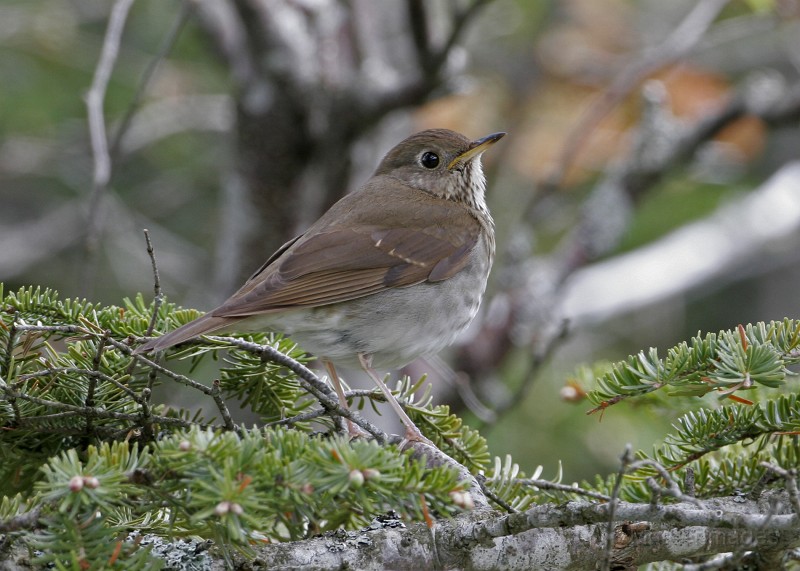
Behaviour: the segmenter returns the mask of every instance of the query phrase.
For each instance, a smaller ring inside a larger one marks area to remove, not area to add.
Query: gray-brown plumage
[[[343,396],[331,362],[362,365],[381,389],[388,393],[372,367],[395,368],[451,344],[477,313],[494,255],[494,227],[484,199],[485,181],[480,162],[480,154],[505,134],[499,133],[474,141],[449,130],[427,130],[405,139],[388,153],[366,185],[341,199],[303,234],[284,245],[227,301],[201,318],[146,343],[137,352],[159,351],[203,334],[219,331],[250,331],[277,330],[288,335],[327,364],[341,401]],[[408,439],[423,439],[394,399],[389,400],[404,422]]]

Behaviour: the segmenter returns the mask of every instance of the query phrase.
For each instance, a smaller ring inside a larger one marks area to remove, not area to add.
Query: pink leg
[[[405,428],[405,433],[404,440],[401,444],[401,449],[409,441],[421,442],[433,446],[433,443],[422,434],[400,405],[394,396],[382,380],[378,376],[376,372],[371,365],[371,356],[367,355],[359,354],[358,358],[364,370],[383,393],[387,401],[399,417]]]
[[[336,371],[334,365],[331,361],[323,359],[323,362],[329,374],[340,404],[343,408],[349,410],[349,408],[340,380]],[[367,437],[369,435],[349,419],[345,419],[349,436],[352,438],[359,437]]]

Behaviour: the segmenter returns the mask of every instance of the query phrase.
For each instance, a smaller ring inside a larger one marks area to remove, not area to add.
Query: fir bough
[[[597,380],[597,387],[588,394],[590,400],[602,409],[634,396],[640,396],[663,389],[676,396],[701,396],[715,390],[722,399],[740,391],[755,390],[758,386],[778,388],[793,373],[787,368],[800,362],[800,320],[786,320],[740,326],[736,331],[729,330],[695,336],[689,343],[684,342],[668,350],[665,359],[659,358],[657,350],[652,348],[613,365],[609,371]]]
[[[454,500],[469,489],[464,472],[447,465],[432,467],[397,448],[369,440],[350,441],[336,432],[341,425],[292,371],[265,358],[266,347],[301,363],[309,359],[291,340],[272,334],[250,334],[246,343],[211,338],[167,351],[165,365],[131,352],[151,331],[163,332],[193,320],[200,313],[167,303],[147,305],[141,295],[118,306],[102,306],[83,300],[60,300],[53,290],[27,287],[5,295],[0,284],[0,488],[0,523],[42,554],[37,562],[67,569],[153,569],[162,563],[151,554],[157,537],[212,541],[230,559],[234,550],[248,555],[257,543],[304,539],[336,528],[357,529],[390,510],[416,521],[458,513]],[[696,337],[669,350],[662,360],[654,349],[608,367],[588,396],[600,412],[623,400],[654,403],[668,411],[679,411],[671,430],[651,453],[639,452],[616,487],[617,473],[572,486],[540,479],[541,467],[529,478],[510,457],[491,465],[486,440],[443,406],[434,406],[422,380],[400,379],[394,391],[424,435],[483,480],[487,495],[506,510],[525,510],[533,504],[578,498],[606,502],[614,492],[623,500],[638,502],[668,501],[682,495],[704,498],[757,489],[775,480],[763,463],[787,469],[800,465],[800,400],[787,382],[800,358],[800,323],[789,319]],[[253,413],[259,425],[248,429],[233,420],[229,401]],[[379,391],[351,391],[351,401],[360,407],[382,401]],[[174,389],[181,385],[198,394],[200,407],[181,407]],[[714,392],[720,399],[697,398]]]
[[[0,461],[0,485],[4,495],[0,516],[6,521],[37,512],[37,532],[26,535],[28,544],[45,552],[38,562],[65,568],[156,568],[144,544],[130,538],[130,533],[211,539],[215,545],[248,553],[253,542],[295,540],[338,528],[355,529],[392,510],[409,521],[449,516],[459,511],[451,497],[468,489],[462,473],[447,465],[431,467],[394,447],[367,440],[350,441],[334,433],[337,424],[303,388],[294,373],[256,353],[214,341],[194,343],[168,352],[166,364],[152,363],[131,352],[151,330],[166,331],[196,318],[200,313],[167,303],[147,305],[141,295],[118,306],[102,306],[83,300],[61,300],[53,290],[29,287],[5,294],[0,283]],[[396,390],[427,436],[475,471],[489,458],[485,440],[442,407],[433,407],[428,394],[416,397],[421,385],[405,378]],[[310,358],[290,340],[273,334],[251,334],[244,339],[270,347],[302,363]],[[228,401],[254,413],[262,426],[247,429],[231,422]],[[180,383],[199,393],[200,410],[180,407],[175,389]],[[266,426],[285,419],[291,421],[286,428]],[[382,398],[372,393],[361,398],[370,402]],[[316,408],[319,414],[299,419]]]
[[[789,368],[800,363],[800,320],[785,319],[766,323],[762,322],[693,338],[668,350],[663,360],[653,348],[607,367],[587,396],[597,406],[588,412],[604,414],[609,407],[628,400],[641,404],[656,404],[663,410],[682,411],[660,445],[650,454],[640,451],[632,469],[624,477],[619,494],[622,499],[639,502],[652,501],[654,489],[673,483],[685,494],[702,498],[753,489],[762,484],[767,475],[762,463],[767,462],[785,469],[795,468],[800,460],[800,401],[796,389],[786,382],[797,374]],[[613,488],[617,475],[581,483],[582,488],[609,494]],[[699,398],[715,393],[719,399]],[[665,482],[664,471],[670,474],[670,482]]]

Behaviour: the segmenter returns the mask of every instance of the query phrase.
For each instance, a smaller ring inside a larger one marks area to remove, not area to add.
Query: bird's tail
[[[146,343],[135,350],[134,353],[139,354],[163,350],[198,336],[220,330],[240,320],[240,318],[222,317],[218,317],[209,313],[166,334],[150,340]]]

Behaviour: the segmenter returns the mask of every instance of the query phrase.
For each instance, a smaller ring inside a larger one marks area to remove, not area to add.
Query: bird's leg
[[[323,358],[322,360],[330,376],[332,383],[337,394],[340,405],[346,410],[350,410],[339,378],[333,363]],[[349,419],[346,418],[345,421],[350,438],[361,437],[368,437],[369,435]]]
[[[358,354],[359,361],[365,371],[383,393],[387,401],[399,417],[405,428],[405,432],[404,439],[400,447],[403,448],[407,442],[413,441],[420,442],[433,446],[435,445],[422,434],[400,405],[394,396],[382,380],[378,376],[377,372],[373,369],[371,363],[372,359],[370,355]]]

